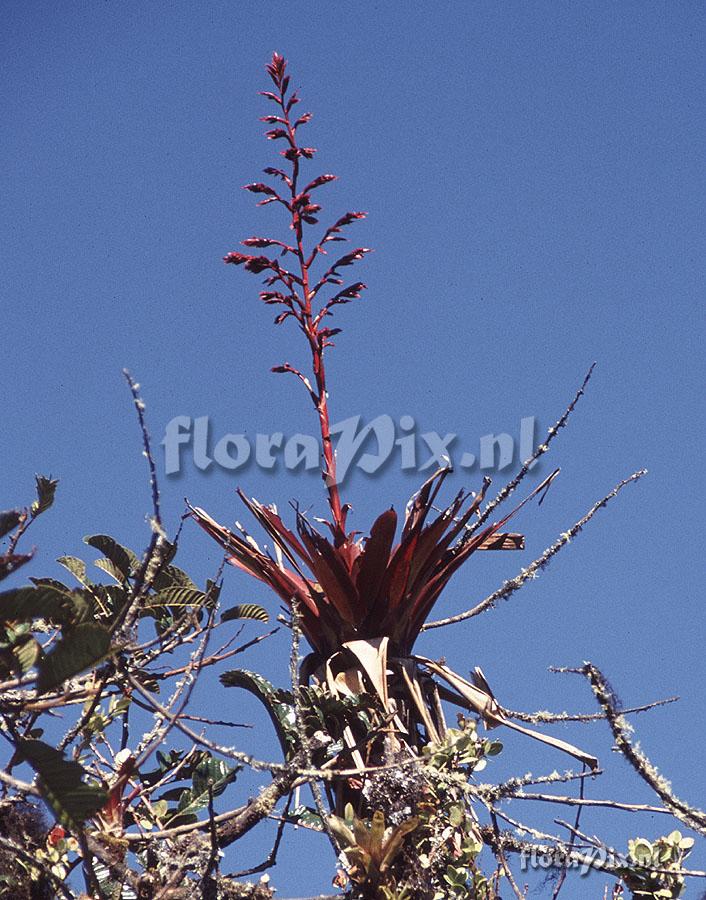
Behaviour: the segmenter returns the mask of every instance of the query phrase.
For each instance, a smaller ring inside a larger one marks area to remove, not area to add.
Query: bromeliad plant
[[[312,378],[286,361],[272,371],[294,375],[305,387],[318,417],[323,453],[322,473],[330,514],[322,532],[295,506],[295,529],[288,528],[275,509],[238,493],[273,544],[274,553],[261,549],[247,532],[235,533],[219,524],[199,507],[190,509],[195,521],[224,548],[231,563],[268,585],[288,605],[313,649],[302,665],[302,678],[325,688],[336,698],[368,693],[377,698],[377,720],[391,749],[418,752],[425,744],[442,740],[447,732],[440,700],[445,699],[480,714],[489,726],[504,723],[568,752],[593,768],[597,760],[567,744],[510,723],[478,671],[472,684],[441,664],[413,655],[414,642],[451,576],[477,551],[522,549],[523,536],[501,530],[529,499],[547,488],[555,472],[517,506],[495,522],[487,522],[491,507],[482,508],[490,480],[485,479],[478,493],[460,492],[438,512],[436,504],[450,469],[438,469],[409,502],[399,535],[396,510],[388,508],[375,520],[366,539],[347,527],[348,506],[341,498],[331,434],[325,358],[340,330],[329,325],[339,307],[359,299],[367,286],[361,281],[345,280],[344,271],[364,258],[370,249],[358,246],[329,263],[328,252],[346,239],[344,232],[366,214],[348,211],[327,228],[319,228],[320,205],[315,199],[320,189],[337,178],[323,173],[306,182],[301,170],[317,151],[300,142],[300,130],[312,119],[309,112],[297,116],[298,92],[292,92],[284,58],[275,53],[267,69],[275,90],[262,92],[275,110],[261,119],[270,127],[265,137],[282,147],[283,168],[268,166],[264,171],[279,184],[257,182],[244,187],[261,198],[257,205],[279,204],[289,220],[289,239],[252,236],[241,243],[251,252],[228,252],[223,261],[265,278],[260,300],[278,308],[275,324],[292,323],[302,335],[311,359]],[[352,720],[343,730],[351,759],[360,767],[381,759],[381,740],[367,740]],[[308,241],[312,228],[319,235]]]

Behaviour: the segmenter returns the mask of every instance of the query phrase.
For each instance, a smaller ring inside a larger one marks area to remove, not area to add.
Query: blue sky
[[[491,3],[128,3],[6,3],[3,29],[0,241],[3,249],[3,400],[1,508],[29,498],[35,471],[61,478],[56,508],[33,529],[40,552],[32,574],[55,574],[54,556],[81,553],[83,534],[108,531],[135,548],[144,544],[149,499],[139,439],[121,369],[126,365],[142,383],[155,444],[174,415],[210,416],[214,434],[310,431],[315,426],[307,400],[293,380],[269,374],[269,368],[300,353],[294,332],[272,327],[270,311],[257,303],[257,281],[220,261],[242,238],[278,228],[273,209],[258,210],[241,187],[277,158],[262,136],[264,65],[274,48],[289,57],[293,79],[315,116],[308,136],[320,153],[310,169],[342,176],[321,198],[331,218],[351,208],[369,211],[353,240],[376,249],[356,273],[370,286],[367,298],[340,315],[345,329],[329,363],[333,418],[413,415],[424,429],[456,433],[470,449],[488,432],[518,432],[520,418],[534,415],[544,429],[560,414],[594,358],[599,364],[586,396],[537,478],[559,464],[563,472],[543,505],[525,510],[517,526],[528,535],[525,553],[476,557],[448,588],[438,608],[444,614],[464,610],[525,565],[623,477],[644,466],[650,475],[628,490],[534,582],[504,606],[446,632],[431,632],[418,646],[428,655],[444,655],[459,672],[480,664],[503,703],[513,708],[592,709],[585,685],[547,672],[548,665],[600,664],[627,705],[679,693],[681,703],[636,719],[641,745],[672,780],[677,793],[698,802],[704,795],[703,734],[704,682],[702,561],[704,329],[703,5],[693,2]],[[185,495],[224,522],[242,516],[234,487],[284,507],[293,496],[324,511],[318,476],[256,470],[200,472],[190,463],[179,477],[161,478],[166,517],[176,524]],[[392,465],[374,477],[355,472],[346,488],[355,527],[363,530],[391,502],[400,510],[420,479]],[[611,753],[607,728],[560,733],[597,750],[609,770],[591,795],[647,799],[635,776]],[[311,840],[297,833],[272,876],[283,896],[326,889],[329,870],[297,865]],[[226,703],[260,726],[242,745],[275,753],[266,725],[248,701],[212,685],[199,702],[212,711]],[[217,567],[218,552],[194,526],[185,533],[181,565],[203,580]],[[665,819],[588,818],[619,845],[632,832],[654,837],[670,829]],[[281,634],[244,660],[280,683],[287,681],[287,642]],[[563,764],[508,736],[500,767],[547,770]],[[268,601],[264,592],[234,571],[225,580],[232,599]],[[234,868],[257,862],[269,849],[264,829],[252,838]],[[475,488],[478,471],[453,476]],[[564,896],[585,896],[578,884]]]

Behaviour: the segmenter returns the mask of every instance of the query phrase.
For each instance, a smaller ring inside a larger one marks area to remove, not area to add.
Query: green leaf
[[[154,591],[160,591],[166,588],[175,587],[185,587],[197,589],[196,585],[184,571],[173,565],[167,565],[158,573],[153,582]]]
[[[92,817],[107,801],[107,793],[98,784],[86,784],[83,780],[87,774],[80,764],[74,761],[66,760],[61,752],[41,741],[19,738],[16,743],[17,751],[32,767],[38,775],[38,787],[43,797],[62,824],[72,831],[77,832],[80,825],[87,819]]]
[[[633,861],[639,865],[646,865],[651,861],[653,849],[652,844],[644,838],[639,838],[629,842],[629,851]]]
[[[182,792],[177,810],[169,819],[170,828],[177,820],[192,819],[198,811],[207,807],[209,802],[209,793],[214,797],[219,795],[234,781],[241,766],[230,767],[224,760],[211,757],[209,753],[195,768],[192,777],[192,788]]]
[[[346,847],[354,847],[356,844],[356,839],[353,833],[344,820],[337,816],[333,815],[328,818],[328,823],[331,830],[345,850]]]
[[[84,537],[84,542],[98,550],[112,562],[125,579],[138,570],[140,564],[135,552],[121,545],[113,538],[108,535],[99,534]]]
[[[50,587],[66,595],[70,595],[72,590],[70,587],[55,579],[47,577],[32,577],[31,575],[29,580],[36,586],[40,587]]]
[[[288,814],[287,821],[295,825],[299,825],[315,830],[324,831],[320,815],[313,809],[303,805],[299,805]]]
[[[23,675],[27,673],[36,663],[40,653],[40,647],[37,641],[30,635],[26,634],[20,636],[12,645],[10,649],[15,659],[18,668]]]
[[[94,565],[114,579],[117,584],[121,585],[125,585],[127,580],[123,574],[115,565],[112,561],[104,557],[105,558],[100,558],[94,562]]]
[[[54,480],[38,474],[35,478],[36,484],[37,498],[32,504],[30,508],[31,517],[34,519],[50,508],[53,504],[58,480]]]
[[[223,612],[221,618],[222,622],[238,619],[252,619],[264,622],[269,622],[269,614],[263,607],[252,603],[247,604],[239,604]]]
[[[22,512],[18,509],[11,509],[13,510],[0,511],[0,539],[4,537],[12,531],[20,522],[22,517]]]
[[[109,629],[99,624],[88,622],[76,626],[66,634],[51,653],[44,657],[39,666],[39,673],[37,681],[37,690],[42,693],[57,687],[67,680],[83,671],[96,665],[108,656],[110,652],[111,635]]]
[[[462,806],[454,805],[449,808],[449,822],[453,827],[457,828],[465,821],[465,812]]]
[[[69,571],[79,582],[82,586],[86,587],[90,586],[91,582],[87,577],[86,572],[86,563],[79,558],[72,556],[63,556],[57,559],[57,562]]]
[[[246,690],[253,694],[265,707],[274,726],[283,751],[286,758],[295,751],[300,743],[296,722],[293,698],[289,692],[276,689],[269,681],[260,675],[246,670],[230,670],[221,674],[220,681],[226,687],[238,687]]]
[[[150,595],[147,599],[147,606],[152,607],[200,607],[204,602],[206,598],[206,594],[198,589],[178,586],[163,589],[154,594]]]
[[[0,620],[19,620],[28,621],[39,618],[48,619],[54,621],[66,621],[69,616],[70,602],[70,596],[54,587],[46,585],[31,587],[25,587],[6,592],[0,593]]]

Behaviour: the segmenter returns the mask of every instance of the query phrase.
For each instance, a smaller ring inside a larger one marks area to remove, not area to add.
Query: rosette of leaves
[[[346,807],[343,817],[329,816],[329,825],[340,843],[350,879],[360,888],[364,897],[394,897],[396,884],[393,874],[393,866],[403,847],[405,837],[415,831],[420,820],[413,816],[396,825],[387,825],[383,811],[375,810],[370,820],[358,818],[353,807],[349,802]]]
[[[677,830],[652,842],[644,838],[638,838],[628,842],[628,855],[631,865],[620,871],[621,878],[634,897],[643,900],[673,900],[682,896],[685,880],[681,872],[684,862],[691,851],[695,843],[693,838],[684,836]]]
[[[413,655],[414,642],[449,580],[477,551],[522,549],[523,536],[502,529],[530,498],[490,524],[480,513],[489,482],[486,478],[477,493],[461,491],[449,502],[441,505],[439,496],[451,469],[439,468],[409,502],[401,526],[394,508],[384,510],[374,522],[367,537],[346,527],[349,507],[341,498],[331,435],[325,361],[339,329],[329,325],[342,306],[359,300],[367,285],[346,278],[346,270],[362,261],[370,249],[358,246],[331,261],[327,254],[346,238],[347,229],[365,214],[349,211],[322,228],[319,192],[337,178],[328,172],[305,180],[302,167],[315,156],[316,148],[300,143],[300,132],[312,119],[311,113],[298,114],[299,94],[291,91],[286,61],[276,52],[266,69],[274,87],[262,94],[275,111],[264,116],[267,139],[280,148],[281,165],[263,170],[272,181],[247,184],[245,189],[259,197],[258,205],[276,205],[289,221],[288,237],[254,236],[242,241],[247,252],[231,251],[223,260],[265,279],[259,299],[278,310],[274,323],[295,325],[311,358],[311,376],[287,362],[274,368],[275,372],[294,376],[303,386],[315,410],[321,436],[323,479],[330,516],[319,530],[295,505],[295,525],[290,529],[275,509],[238,493],[271,542],[271,550],[261,548],[249,532],[226,529],[201,508],[191,507],[192,518],[227,552],[229,562],[264,583],[290,607],[313,651],[302,666],[302,681],[326,687],[331,696],[343,699],[365,693],[376,699],[369,713],[380,738],[360,750],[365,734],[348,725],[343,732],[348,755],[360,766],[381,759],[386,741],[394,748],[404,745],[418,752],[425,743],[443,741],[446,732],[441,699],[478,713],[488,725],[510,724],[481,674],[468,681],[445,667]],[[594,769],[598,760],[566,743],[512,724],[514,728],[571,754]],[[530,497],[544,490],[557,473],[553,473]]]

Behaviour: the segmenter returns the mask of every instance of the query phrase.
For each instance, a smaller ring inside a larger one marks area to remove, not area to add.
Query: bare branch
[[[492,501],[490,501],[474,523],[469,526],[464,542],[468,540],[487,520],[494,509],[512,494],[537,461],[548,451],[551,443],[561,429],[566,425],[580,398],[582,397],[597,363],[593,361],[581,385],[573,399],[555,424],[549,428],[545,442],[537,447],[533,453],[522,465],[516,476],[501,489]]]
[[[642,779],[648,784],[672,813],[685,824],[702,835],[706,835],[706,813],[676,797],[666,779],[662,776],[644,753],[632,742],[629,736],[631,729],[619,708],[619,704],[605,677],[599,669],[590,662],[586,662],[582,667],[573,672],[583,675],[589,682],[598,703],[604,711],[618,750]]]
[[[616,485],[609,493],[591,507],[587,513],[566,532],[562,533],[556,541],[516,577],[505,582],[501,587],[467,611],[447,618],[426,623],[421,630],[427,630],[457,623],[472,618],[495,606],[499,601],[507,599],[528,581],[537,577],[538,573],[545,568],[554,556],[579,533],[600,509],[604,507],[627,485],[641,478],[648,473],[644,469],[636,472]]]

